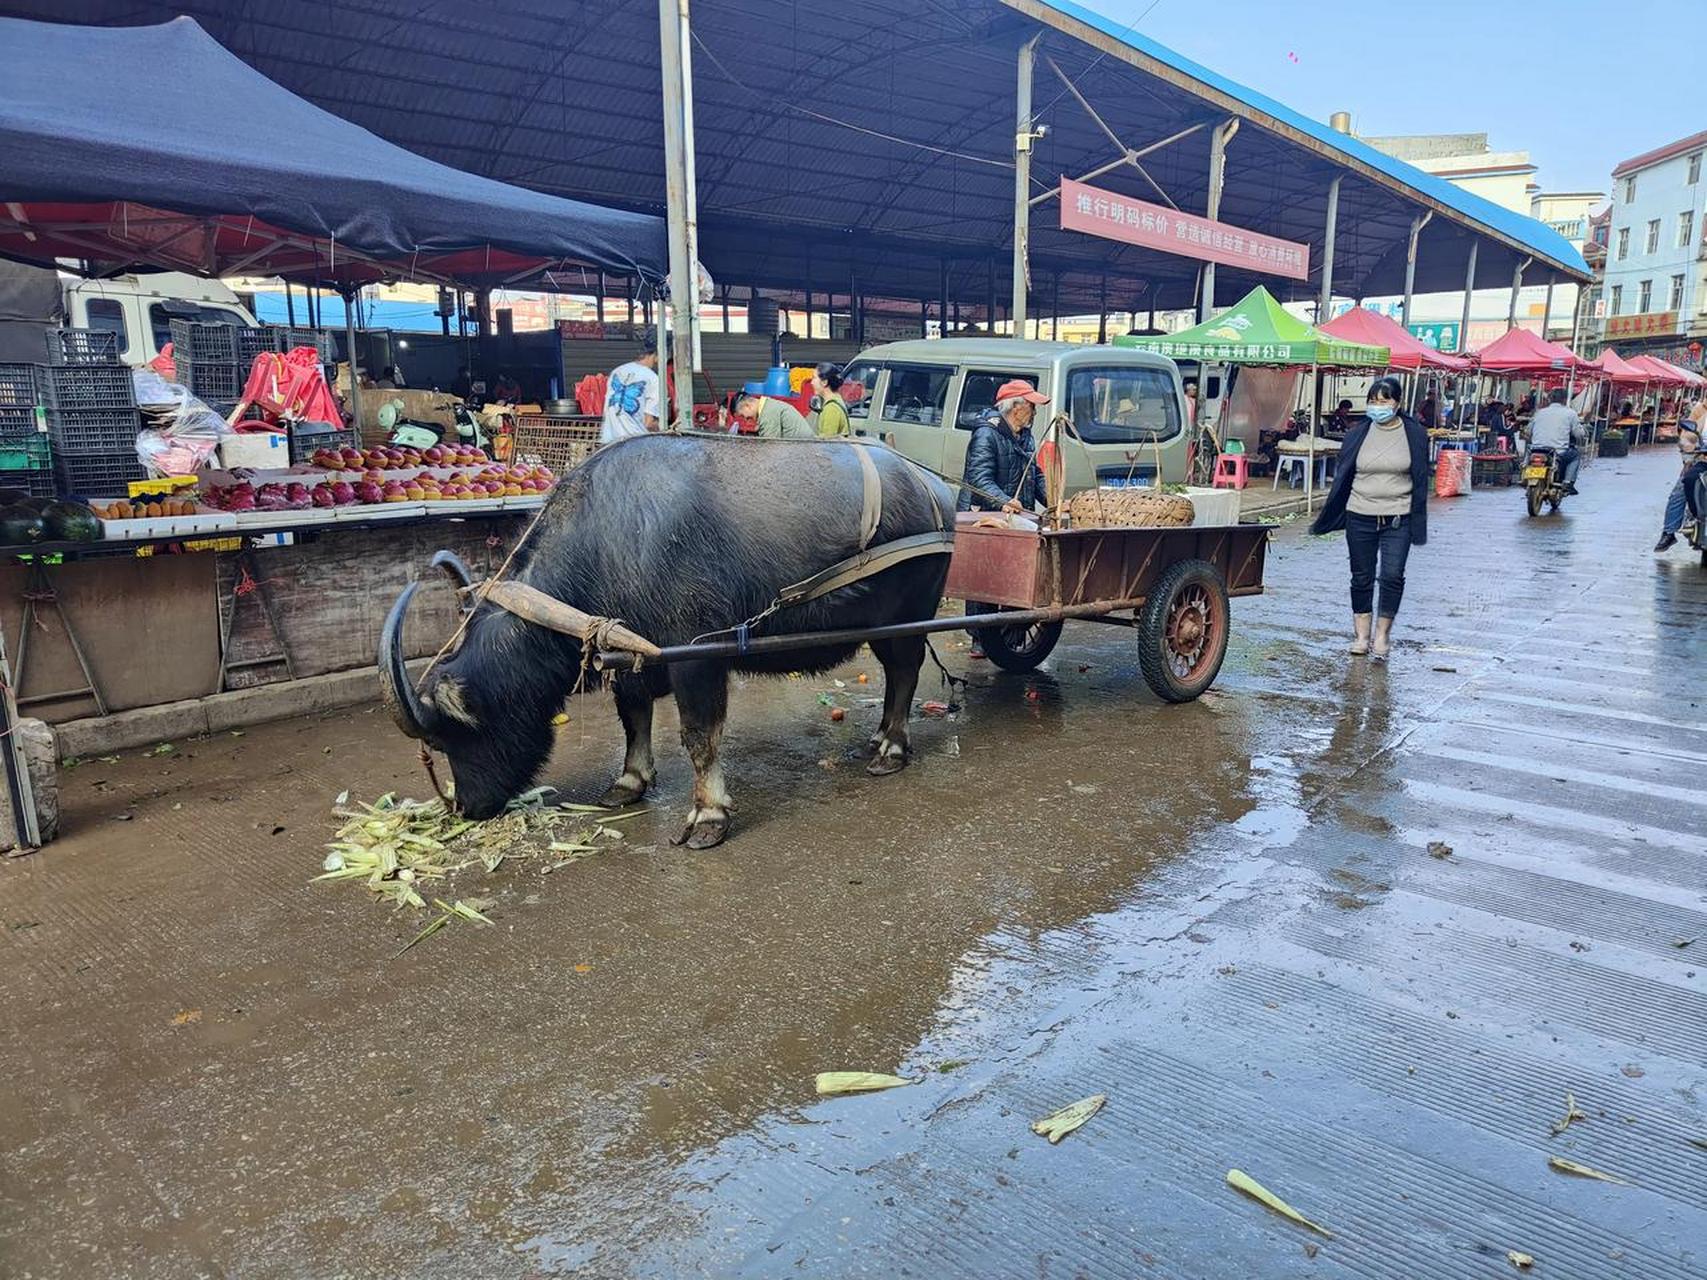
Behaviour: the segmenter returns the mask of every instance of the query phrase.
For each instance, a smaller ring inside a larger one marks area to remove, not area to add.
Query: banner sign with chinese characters
[[[1606,339],[1645,337],[1676,334],[1677,330],[1677,313],[1669,311],[1618,315],[1611,316],[1606,318],[1604,335]]]
[[[1309,276],[1309,245],[1257,233],[1110,192],[1064,177],[1060,189],[1061,228],[1192,258],[1300,280]]]

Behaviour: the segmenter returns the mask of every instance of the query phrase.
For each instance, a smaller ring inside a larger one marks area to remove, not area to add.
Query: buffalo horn
[[[402,634],[405,616],[420,583],[410,583],[402,592],[392,607],[383,626],[378,649],[378,668],[383,702],[398,728],[407,736],[417,739],[427,739],[437,718],[421,701],[408,674],[403,651]]]
[[[470,612],[474,606],[470,592],[474,584],[470,571],[464,561],[453,550],[441,549],[432,556],[431,566],[446,573],[460,593],[459,610],[464,613]]]

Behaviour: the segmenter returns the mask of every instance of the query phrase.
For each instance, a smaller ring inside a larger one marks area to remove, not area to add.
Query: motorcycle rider
[[[1667,551],[1676,543],[1676,534],[1682,526],[1685,510],[1697,526],[1698,538],[1702,513],[1698,508],[1697,480],[1707,472],[1707,435],[1703,432],[1707,424],[1707,404],[1698,402],[1692,411],[1690,421],[1680,425],[1679,446],[1683,464],[1683,471],[1668,498],[1662,534],[1654,549],[1656,553]]]
[[[1575,483],[1580,466],[1580,444],[1586,440],[1586,431],[1578,415],[1567,404],[1568,395],[1564,388],[1555,388],[1549,395],[1547,404],[1535,413],[1528,426],[1530,449],[1553,449],[1558,463],[1564,467],[1564,492],[1570,496],[1578,493]]]

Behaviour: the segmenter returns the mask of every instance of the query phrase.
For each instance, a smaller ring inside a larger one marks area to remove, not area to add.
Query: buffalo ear
[[[444,715],[470,728],[477,727],[477,718],[467,705],[461,684],[453,678],[445,678],[436,683],[430,695],[433,702]]]

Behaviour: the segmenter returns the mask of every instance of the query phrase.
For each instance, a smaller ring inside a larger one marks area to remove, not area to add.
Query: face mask
[[[1396,411],[1394,407],[1389,405],[1369,405],[1366,411],[1369,420],[1375,424],[1383,424],[1391,420],[1395,415]]]

